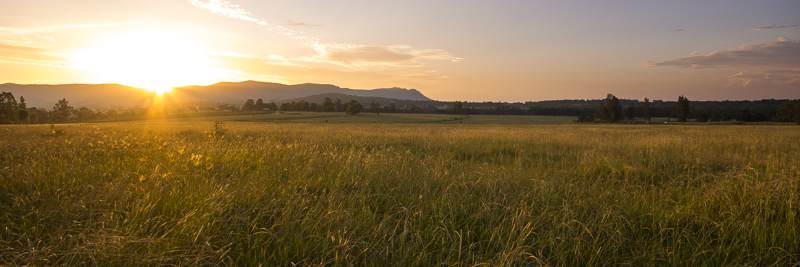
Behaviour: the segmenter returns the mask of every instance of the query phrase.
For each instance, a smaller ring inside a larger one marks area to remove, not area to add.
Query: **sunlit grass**
[[[437,264],[470,266],[478,264],[552,266],[641,265],[800,265],[798,217],[800,196],[800,132],[794,126],[704,126],[384,124],[312,123],[228,123],[193,122],[184,123],[56,125],[59,134],[45,126],[7,126],[0,129],[0,262],[10,265],[247,265],[258,266],[315,265],[428,266]]]

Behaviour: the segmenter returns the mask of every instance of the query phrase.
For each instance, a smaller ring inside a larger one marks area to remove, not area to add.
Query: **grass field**
[[[291,265],[358,266],[595,266],[600,265],[665,266],[800,266],[800,206],[800,132],[795,125],[626,125],[558,124],[559,117],[499,117],[430,115],[378,115],[303,114],[227,115],[225,124],[213,124],[210,118],[186,118],[160,121],[39,126],[2,126],[0,135],[0,265],[20,266],[61,265],[135,266],[139,265],[216,266],[287,266]]]

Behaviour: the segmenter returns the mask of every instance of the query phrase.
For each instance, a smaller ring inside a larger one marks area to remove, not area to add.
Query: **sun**
[[[171,91],[173,87],[192,85],[203,85],[213,83],[215,69],[212,65],[216,62],[207,56],[206,50],[199,44],[180,39],[164,33],[145,32],[125,34],[105,37],[95,46],[81,50],[72,56],[74,63],[83,68],[88,69],[97,75],[97,79],[105,83],[117,83],[140,88],[154,92],[160,95]]]

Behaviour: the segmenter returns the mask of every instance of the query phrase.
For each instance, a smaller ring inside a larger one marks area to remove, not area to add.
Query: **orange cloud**
[[[780,38],[777,42],[773,42],[745,45],[737,48],[712,52],[703,56],[693,56],[674,59],[660,62],[652,61],[648,61],[642,62],[649,67],[662,67],[685,68],[697,69],[720,68],[750,68],[754,67],[780,69],[800,69],[800,43],[796,40],[789,40],[785,38]]]
[[[800,71],[794,70],[773,70],[769,71],[747,71],[741,72],[729,77],[729,83],[728,87],[760,87],[783,86],[796,86],[800,85]]]

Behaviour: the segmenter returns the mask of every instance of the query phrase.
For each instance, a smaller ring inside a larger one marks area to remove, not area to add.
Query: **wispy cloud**
[[[684,29],[679,29],[675,30],[675,32],[681,32],[686,30]]]
[[[285,24],[285,25],[290,26],[297,26],[314,27],[320,27],[323,25],[305,23],[301,22],[295,22],[291,20],[288,20]]]
[[[796,27],[800,26],[800,24],[788,25],[785,24],[787,23],[782,23],[780,24],[770,24],[765,26],[757,27],[750,28],[750,30],[767,30],[772,29],[789,28]]]
[[[418,67],[424,65],[418,60],[423,59],[444,60],[459,61],[463,59],[456,57],[449,53],[439,49],[428,49],[420,50],[414,49],[409,46],[400,45],[392,46],[370,46],[348,45],[315,45],[318,55],[314,60],[346,66],[358,67],[373,66],[389,66]]]
[[[322,26],[320,25],[289,21],[281,25],[271,25],[265,20],[253,17],[249,12],[235,4],[222,0],[187,0],[190,4],[230,18],[243,20],[255,23],[294,39],[302,41],[317,52],[315,56],[295,59],[282,58],[278,61],[272,59],[267,63],[291,64],[302,61],[320,63],[328,63],[351,68],[361,68],[371,66],[391,66],[414,67],[425,66],[418,60],[422,59],[460,61],[462,59],[440,49],[414,49],[406,45],[384,46],[379,46],[352,44],[335,44],[325,43],[314,37],[305,35],[301,32],[294,31],[283,26]]]
[[[230,18],[239,19],[256,23],[262,25],[269,25],[266,21],[252,17],[249,12],[239,7],[238,5],[232,4],[226,1],[218,0],[187,0],[193,5],[210,11],[213,13],[222,15]]]
[[[779,38],[778,42],[751,44],[732,49],[717,51],[701,56],[692,56],[657,62],[658,61],[646,61],[642,63],[649,67],[665,67],[699,69],[720,68],[751,68],[756,67],[760,68],[783,69],[800,69],[800,42],[797,40],[789,40],[785,38]]]
[[[11,45],[0,43],[0,51],[6,51],[10,50],[20,52],[18,51],[27,52],[33,52],[38,53],[46,51],[44,49],[32,47],[22,46]]]
[[[57,66],[62,67],[70,66],[72,65],[60,58],[49,55],[48,50],[39,48],[5,44],[0,42],[0,63],[28,64],[29,65]]]
[[[133,24],[141,23],[151,21],[147,19],[139,20],[120,22],[112,23],[90,24],[69,25],[49,26],[45,27],[29,28],[20,28],[0,27],[0,35],[18,35],[31,34],[50,31],[66,29],[94,28],[98,28],[119,26]]]
[[[728,87],[743,87],[747,88],[758,87],[787,86],[796,86],[800,85],[800,71],[796,70],[772,70],[768,71],[744,71],[736,74],[729,77],[729,83]]]

